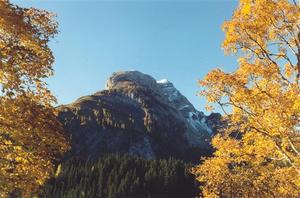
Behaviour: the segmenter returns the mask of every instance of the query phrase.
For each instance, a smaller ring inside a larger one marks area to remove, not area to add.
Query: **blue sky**
[[[197,84],[197,80],[203,78],[210,70],[219,67],[226,71],[231,71],[237,66],[236,57],[225,56],[221,48],[221,44],[224,37],[221,27],[224,20],[229,20],[237,4],[236,0],[160,1],[148,1],[144,0],[128,1],[100,1],[42,0],[38,1],[14,0],[18,5],[29,7],[35,7],[53,11],[58,15],[57,19],[60,25],[60,34],[50,43],[56,58],[54,67],[55,71],[55,76],[48,80],[49,86],[58,100],[59,104],[67,104],[81,96],[91,94],[104,88],[105,81],[114,71],[125,70],[137,70],[151,75],[158,80],[164,78],[170,80],[194,105],[198,109],[204,111],[205,99],[195,96],[200,88]]]

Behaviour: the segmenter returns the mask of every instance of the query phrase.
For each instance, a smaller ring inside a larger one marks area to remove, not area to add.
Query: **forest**
[[[128,155],[114,154],[106,154],[97,160],[91,159],[82,159],[74,157],[63,163],[60,168],[61,173],[56,173],[57,176],[46,183],[43,188],[43,197],[117,197],[179,197],[195,197],[198,193],[198,189],[194,177],[190,172],[191,164],[187,164],[179,160],[173,158],[158,160],[145,160],[141,158],[133,157]]]

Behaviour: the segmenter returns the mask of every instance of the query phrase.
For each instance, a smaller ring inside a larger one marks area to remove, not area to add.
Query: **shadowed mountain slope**
[[[191,150],[196,149],[201,152],[198,156],[210,153],[211,149],[209,143],[210,139],[214,132],[214,128],[219,122],[218,116],[206,116],[201,112],[197,111],[189,101],[174,87],[172,83],[166,80],[157,81],[150,76],[137,71],[124,71],[113,73],[106,83],[106,89],[91,95],[82,97],[70,104],[58,107],[59,113],[59,120],[64,124],[65,128],[71,139],[73,147],[72,151],[77,154],[81,155],[98,156],[102,153],[110,152],[127,153],[134,156],[138,156],[148,159],[154,159],[172,156],[180,158],[188,158]]]

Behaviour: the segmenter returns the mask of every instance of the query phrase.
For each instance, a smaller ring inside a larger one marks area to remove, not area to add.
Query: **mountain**
[[[82,97],[70,104],[64,105],[58,107],[59,113],[58,117],[70,137],[72,144],[72,152],[79,155],[85,155],[97,157],[103,153],[109,152],[128,153],[129,155],[138,156],[148,159],[157,159],[172,156],[180,158],[190,158],[191,150],[197,150],[197,156],[211,153],[210,140],[220,122],[220,114],[214,114],[206,116],[201,112],[197,111],[191,103],[167,80],[156,81],[153,77],[138,71],[121,71],[113,73],[106,82],[105,90],[97,92],[91,95]]]

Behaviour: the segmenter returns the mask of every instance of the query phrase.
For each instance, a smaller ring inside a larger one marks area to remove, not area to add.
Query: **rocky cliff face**
[[[181,94],[173,85],[172,83],[165,79],[162,80],[156,82],[158,83],[158,84],[161,88],[163,95],[167,97],[169,101],[181,114],[186,122],[186,125],[187,129],[185,133],[186,138],[191,146],[206,146],[206,142],[203,140],[208,139],[209,139],[213,133],[213,132],[212,128],[207,125],[207,118],[204,114],[203,112],[200,112],[196,110],[192,104],[188,101],[186,97]]]
[[[174,87],[172,83],[166,80],[157,81],[150,76],[137,71],[126,71],[124,72],[116,72],[109,78],[106,84],[106,89],[89,96],[85,96],[80,98],[73,103],[58,107],[59,111],[59,118],[71,138],[73,146],[73,152],[80,154],[97,156],[104,152],[112,152],[127,153],[148,159],[161,158],[169,156],[180,157],[187,155],[190,149],[197,148],[206,152],[209,148],[209,140],[213,133],[214,125],[217,121],[216,115],[211,119],[195,109],[191,103]]]

